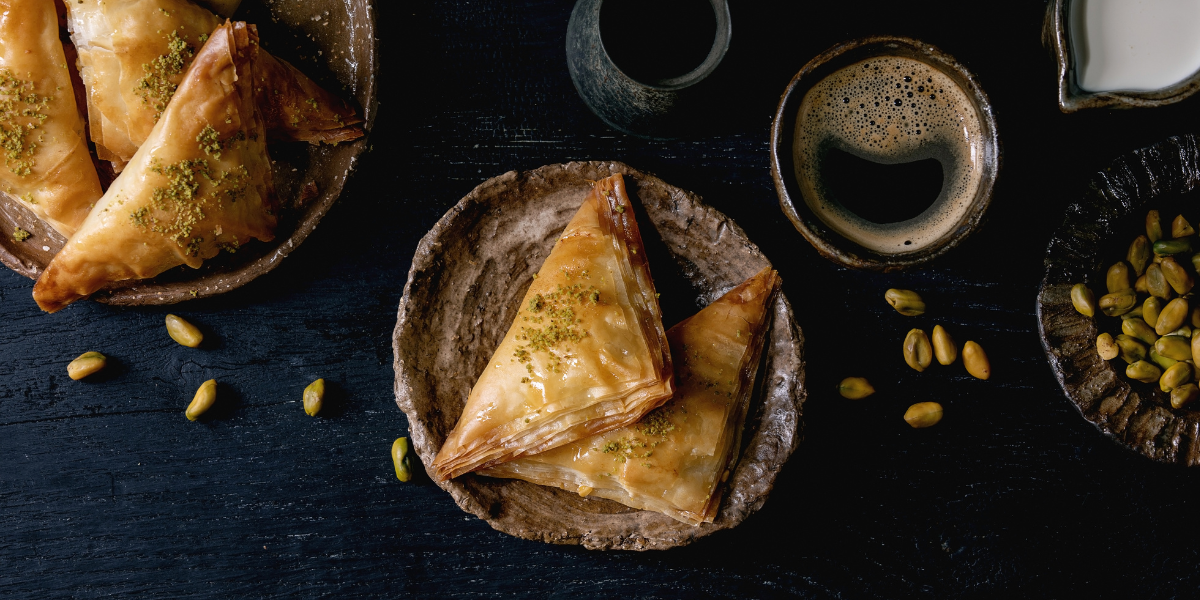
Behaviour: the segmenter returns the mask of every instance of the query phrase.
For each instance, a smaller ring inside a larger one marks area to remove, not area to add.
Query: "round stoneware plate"
[[[1119,158],[1106,169],[1095,174],[1082,199],[1068,206],[1065,219],[1050,241],[1046,258],[1046,273],[1036,302],[1040,337],[1057,380],[1083,417],[1115,441],[1156,461],[1194,466],[1200,463],[1200,412],[1194,406],[1174,410],[1157,384],[1144,384],[1125,378],[1123,360],[1104,361],[1097,353],[1095,341],[1100,332],[1119,333],[1113,319],[1104,316],[1087,317],[1075,311],[1069,296],[1072,285],[1085,282],[1097,295],[1106,291],[1105,276],[1108,266],[1124,258],[1130,242],[1145,231],[1145,213],[1154,208],[1168,219],[1183,212],[1195,222],[1196,201],[1200,196],[1200,148],[1194,135],[1173,137]]]
[[[510,172],[482,183],[448,212],[419,243],[399,309],[394,341],[397,403],[408,417],[413,444],[423,464],[429,465],[458,419],[470,390],[508,329],[528,287],[564,227],[582,203],[592,182],[618,172],[626,176],[667,327],[691,315],[770,263],[732,220],[702,203],[697,196],[617,162],[583,162],[547,166],[525,173]],[[609,500],[590,498],[517,480],[497,479],[468,474],[442,484],[463,510],[487,521],[493,528],[522,538],[601,549],[661,549],[684,545],[712,532],[733,527],[763,505],[780,469],[799,443],[804,386],[803,337],[786,299],[779,294],[738,463],[727,484],[715,522],[694,527],[655,512],[635,510]]]
[[[117,283],[93,294],[92,299],[111,304],[128,305],[170,304],[194,298],[219,294],[239,287],[273,269],[309,235],[340,194],[346,180],[368,141],[368,136],[350,143],[333,146],[314,146],[303,143],[271,144],[275,189],[283,209],[273,242],[252,241],[235,254],[224,254],[207,262],[199,269],[176,267],[152,279]],[[373,0],[311,0],[304,2],[269,2],[265,0],[245,0],[233,17],[257,25],[264,48],[285,59],[332,92],[352,102],[365,120],[364,129],[370,131],[376,115],[377,44]],[[0,194],[0,262],[22,275],[36,279],[66,240],[8,195]],[[18,225],[33,235],[22,243],[15,240],[10,234]]]

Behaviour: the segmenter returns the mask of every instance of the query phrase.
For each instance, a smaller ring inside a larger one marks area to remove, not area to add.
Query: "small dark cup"
[[[662,139],[678,137],[694,128],[696,118],[704,113],[706,93],[702,84],[717,68],[728,50],[731,34],[730,15],[726,0],[710,0],[716,22],[715,37],[707,55],[699,65],[682,75],[643,81],[635,79],[619,68],[605,47],[601,34],[601,9],[605,0],[579,0],[573,9],[568,26],[566,50],[569,71],[575,87],[589,108],[610,127],[635,136]]]
[[[956,246],[978,227],[991,200],[994,183],[1000,167],[1000,147],[994,113],[989,100],[971,73],[953,58],[928,44],[904,37],[879,36],[849,41],[837,45],[814,58],[797,73],[783,93],[772,124],[770,150],[772,175],[783,212],[805,238],[825,258],[851,268],[881,271],[895,271],[923,264],[942,255]],[[882,56],[894,56],[912,59],[930,66],[948,76],[970,99],[978,116],[983,148],[982,164],[983,172],[975,195],[959,221],[932,244],[911,252],[883,253],[869,249],[833,230],[810,208],[801,191],[795,175],[793,142],[798,110],[807,92],[816,84],[832,73],[861,61]]]

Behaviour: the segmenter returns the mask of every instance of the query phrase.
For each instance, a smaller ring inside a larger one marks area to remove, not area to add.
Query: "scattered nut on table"
[[[95,373],[105,368],[107,361],[106,357],[102,353],[91,351],[81,355],[71,362],[67,367],[69,377],[73,380],[78,380]]]
[[[168,333],[172,339],[183,346],[195,348],[199,346],[203,339],[203,335],[198,328],[186,320],[174,314],[167,314],[165,320],[165,322]]]

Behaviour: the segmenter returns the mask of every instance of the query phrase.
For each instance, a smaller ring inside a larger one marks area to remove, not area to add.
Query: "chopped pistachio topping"
[[[178,80],[195,56],[195,50],[174,30],[168,36],[168,52],[157,57],[150,63],[141,65],[146,75],[138,83],[136,89],[139,96],[156,111],[155,122],[159,119],[178,86]]]
[[[15,241],[19,242],[23,242],[31,237],[31,233],[19,227],[15,227],[12,237]]]
[[[221,156],[221,152],[222,147],[218,132],[210,125],[206,125],[204,129],[197,135],[196,140],[199,144],[201,150],[219,160]]]
[[[206,237],[194,234],[193,230],[205,217],[204,206],[218,206],[224,201],[235,202],[246,194],[250,177],[243,165],[238,165],[227,171],[216,172],[205,158],[183,159],[177,163],[164,165],[156,159],[151,160],[150,171],[166,178],[166,185],[153,189],[148,206],[143,206],[131,212],[130,217],[135,226],[159,233],[176,242],[190,256],[199,255]],[[238,241],[217,241],[217,247],[232,253],[238,249]]]
[[[555,352],[560,344],[578,342],[588,336],[588,332],[579,330],[581,320],[577,318],[576,309],[588,305],[600,304],[600,292],[593,286],[586,286],[578,283],[567,287],[558,284],[556,291],[546,294],[536,294],[529,302],[522,320],[540,326],[536,327],[522,327],[518,339],[528,343],[516,350],[513,356],[521,363],[530,363],[532,353],[542,352],[548,356],[547,367],[551,372],[561,372],[562,356]],[[532,364],[527,364],[527,370],[532,371]]]
[[[29,175],[35,165],[33,157],[38,146],[36,142],[29,139],[30,133],[41,126],[48,119],[47,110],[54,97],[36,94],[32,81],[17,78],[9,69],[0,69],[0,152],[4,157],[6,165],[12,173],[23,177]]]

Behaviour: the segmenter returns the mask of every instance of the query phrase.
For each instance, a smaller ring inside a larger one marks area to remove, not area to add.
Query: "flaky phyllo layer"
[[[745,418],[780,278],[768,267],[690,318],[673,327],[667,334],[674,358],[677,390],[673,399],[634,424],[485,469],[483,475],[519,479],[610,499],[635,508],[656,511],[691,524],[714,521],[720,498],[720,486],[735,466]]]
[[[671,396],[673,368],[642,241],[620,173],[596,183],[562,234],[525,295],[519,313],[469,395],[463,413],[432,464],[437,478],[444,480],[530,454],[534,454],[635,422]]]
[[[234,252],[251,239],[272,240],[277,221],[270,162],[267,154],[265,128],[252,91],[254,57],[258,46],[254,26],[239,22],[217,27],[195,58],[149,136],[64,248],[56,255],[34,286],[34,298],[43,309],[52,312],[113,282],[153,276],[183,263],[195,268],[221,251]]]
[[[84,122],[76,104],[53,0],[0,0],[0,164],[0,190],[18,199],[35,214],[65,236],[69,236],[78,228],[103,192],[86,143]]]
[[[118,168],[130,159],[158,122],[200,48],[223,19],[188,0],[69,0],[66,4],[71,37],[78,51],[79,70],[86,88],[91,135],[100,158],[113,161]],[[289,64],[260,49],[256,53],[254,93],[271,140],[338,143],[363,136],[355,111],[345,102],[324,90]],[[236,2],[210,2],[216,8],[226,10],[236,7]]]

